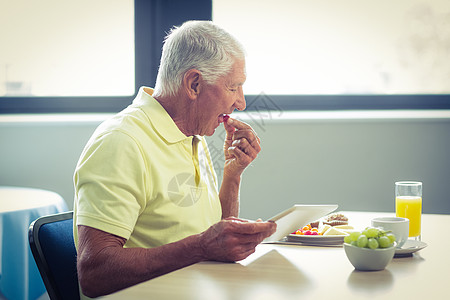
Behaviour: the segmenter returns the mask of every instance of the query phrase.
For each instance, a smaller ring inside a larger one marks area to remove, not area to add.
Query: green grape
[[[369,238],[374,238],[378,236],[379,232],[380,231],[376,228],[368,228],[367,231],[366,236]]]
[[[378,241],[374,238],[369,238],[368,241],[368,247],[371,249],[377,249],[379,245]]]
[[[388,237],[391,243],[395,242],[396,240],[396,238],[394,234],[390,233],[389,232],[386,236]]]
[[[353,241],[357,241],[358,237],[362,234],[359,232],[358,232],[354,231],[356,232],[351,232],[349,236],[350,240]]]
[[[386,231],[382,228],[377,228],[379,232],[379,235],[385,235],[389,232]]]
[[[368,243],[368,239],[367,236],[363,235],[360,235],[357,240],[357,246],[362,248],[366,247]]]
[[[386,248],[390,246],[391,246],[391,242],[389,238],[387,236],[383,236],[379,238],[378,241],[380,248]]]
[[[372,249],[383,248],[391,247],[394,241],[396,240],[395,235],[392,234],[391,231],[386,231],[381,228],[367,227],[361,232],[353,231],[349,235],[344,237],[344,242],[360,248],[368,248]]]

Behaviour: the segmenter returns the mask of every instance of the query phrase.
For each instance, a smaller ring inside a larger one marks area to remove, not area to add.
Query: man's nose
[[[245,95],[244,97],[243,88],[241,87],[239,87],[239,91],[238,98],[236,101],[235,106],[237,110],[241,111],[245,110],[246,106]]]

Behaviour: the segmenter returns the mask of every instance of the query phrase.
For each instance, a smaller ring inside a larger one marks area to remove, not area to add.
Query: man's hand
[[[200,235],[200,247],[202,248],[205,259],[210,260],[231,262],[232,261],[238,261],[243,259],[255,252],[255,247],[265,239],[274,233],[277,225],[273,222],[251,221],[231,217],[218,222]]]
[[[224,146],[225,161],[224,174],[237,175],[241,175],[245,169],[257,156],[261,150],[260,143],[260,139],[250,125],[236,119],[228,118],[224,124],[226,132],[226,138]]]

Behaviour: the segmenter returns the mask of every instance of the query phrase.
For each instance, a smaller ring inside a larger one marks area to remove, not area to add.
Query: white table
[[[56,193],[44,190],[28,188],[10,187],[0,187],[0,292],[8,299],[36,299],[43,294],[46,290],[30,250],[28,239],[28,229],[31,222],[42,216],[60,212],[67,211],[67,206],[63,198]]]
[[[242,261],[234,263],[202,262],[145,282],[105,297],[105,299],[178,299],[206,300],[245,299],[266,300],[283,299],[401,299],[443,299],[447,297],[449,283],[447,273],[450,266],[450,236],[444,234],[450,227],[450,215],[423,215],[422,233],[423,241],[429,245],[411,257],[395,258],[384,271],[366,272],[356,271],[347,259],[343,247],[316,247],[312,246],[264,244],[257,247],[257,252]],[[360,228],[368,227],[372,218],[380,216],[390,216],[394,214],[361,212],[342,212],[349,217],[350,224]]]

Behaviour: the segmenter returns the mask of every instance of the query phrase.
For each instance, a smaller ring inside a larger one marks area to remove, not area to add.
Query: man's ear
[[[201,72],[195,69],[189,69],[185,74],[183,78],[183,87],[189,99],[194,100],[197,98],[200,92],[202,77]]]

